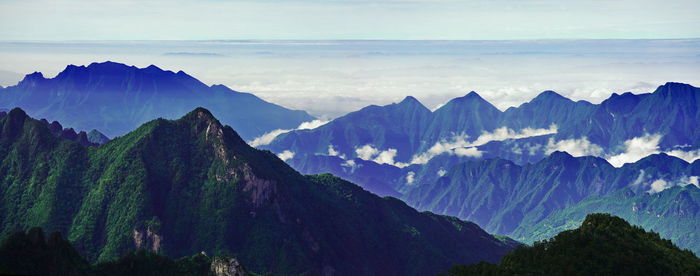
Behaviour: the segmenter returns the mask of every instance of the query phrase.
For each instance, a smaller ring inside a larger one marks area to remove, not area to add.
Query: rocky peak
[[[236,259],[232,257],[215,257],[211,264],[211,271],[217,276],[247,276],[249,275],[244,266]]]

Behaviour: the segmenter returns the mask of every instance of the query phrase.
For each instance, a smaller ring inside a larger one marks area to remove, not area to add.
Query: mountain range
[[[21,109],[13,109],[0,120],[0,221],[0,236],[5,237],[17,231],[37,227],[62,233],[89,262],[113,260],[132,250],[145,249],[176,258],[188,256],[204,251],[215,255],[230,254],[241,260],[249,269],[260,273],[330,275],[426,275],[445,270],[454,263],[494,262],[519,244],[507,238],[492,236],[475,224],[452,217],[417,211],[399,200],[391,197],[380,198],[351,183],[330,175],[300,175],[272,153],[251,148],[231,127],[222,125],[207,109],[197,108],[178,120],[155,119],[98,147],[87,146],[54,135],[45,123],[31,118]]]
[[[573,101],[552,91],[543,92],[529,102],[500,111],[474,92],[452,100],[432,112],[411,96],[400,102],[384,106],[370,106],[343,116],[315,129],[294,131],[278,135],[269,145],[260,146],[275,152],[291,151],[296,155],[328,155],[331,147],[335,155],[368,160],[400,166],[423,164],[438,155],[453,155],[469,158],[494,157],[507,158],[519,164],[537,161],[557,149],[577,150],[576,155],[610,156],[623,152],[629,140],[647,135],[659,135],[657,145],[660,151],[669,151],[681,148],[687,151],[700,149],[700,89],[686,84],[668,82],[651,93],[639,94],[614,94],[599,104],[594,104],[584,101]]]
[[[316,119],[303,111],[291,110],[265,101],[252,94],[234,91],[223,85],[208,86],[182,71],[175,72],[163,70],[153,65],[141,68],[108,61],[82,66],[69,65],[53,78],[45,78],[42,73],[37,72],[27,75],[16,85],[0,89],[0,107],[9,108],[20,107],[35,118],[50,118],[78,130],[88,130],[97,129],[109,137],[121,136],[144,123],[159,117],[174,119],[199,106],[208,108],[226,124],[234,126],[244,139],[250,139],[275,129],[294,129],[302,123]]]

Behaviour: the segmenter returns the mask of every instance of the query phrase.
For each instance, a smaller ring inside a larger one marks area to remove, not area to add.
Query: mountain
[[[524,241],[531,243],[538,240],[550,238],[560,232],[578,227],[584,219],[587,213],[606,212],[620,217],[645,229],[659,233],[661,237],[672,240],[676,244],[684,248],[692,250],[696,254],[700,253],[700,241],[697,236],[700,218],[700,189],[694,185],[685,186],[675,186],[654,194],[642,193],[636,193],[627,188],[605,196],[595,196],[587,198],[579,203],[559,211],[553,212],[540,222],[530,225],[523,225],[513,232],[513,237],[520,238]]]
[[[97,130],[95,129],[94,129],[87,133],[87,137],[88,141],[92,143],[101,145],[106,143],[110,141],[108,137]]]
[[[293,129],[303,122],[315,119],[303,111],[290,110],[267,102],[251,94],[234,91],[222,85],[208,86],[183,72],[165,71],[153,65],[141,68],[108,61],[101,63],[93,63],[87,66],[68,66],[54,78],[45,78],[39,71],[28,75],[16,85],[0,89],[0,100],[5,108],[20,107],[34,117],[52,118],[74,128],[83,130],[98,129],[110,137],[122,136],[142,124],[156,118],[175,118],[199,106],[203,106],[209,109],[227,124],[235,127],[244,138],[248,140],[275,129]]]
[[[539,160],[550,153],[550,143],[575,139],[584,139],[600,148],[598,155],[618,154],[624,149],[626,141],[649,134],[658,134],[660,150],[671,150],[682,147],[686,150],[700,149],[700,130],[695,126],[700,125],[700,89],[687,84],[669,82],[659,87],[652,93],[635,95],[631,93],[615,94],[598,105],[583,101],[573,101],[553,91],[545,91],[530,101],[501,112],[474,92],[452,100],[432,113],[411,96],[399,103],[383,106],[370,106],[338,118],[320,127],[310,130],[299,130],[280,135],[269,144],[261,147],[277,153],[287,150],[299,155],[326,155],[329,147],[333,147],[339,154],[347,157],[374,160],[375,156],[365,157],[360,150],[366,145],[370,145],[379,152],[395,150],[393,162],[410,163],[426,163],[420,157],[432,158],[437,155],[461,155],[456,149],[478,146],[480,153],[472,152],[473,157],[507,158],[521,165]]]
[[[432,275],[456,263],[472,263],[484,260],[494,262],[518,244],[509,239],[493,237],[474,224],[451,217],[416,211],[399,200],[390,197],[380,198],[351,183],[329,175],[304,176],[295,171],[271,152],[251,148],[230,126],[224,126],[206,109],[198,108],[177,120],[156,119],[99,147],[87,147],[72,141],[55,137],[44,123],[29,118],[21,109],[14,109],[0,120],[0,176],[0,222],[1,236],[36,226],[65,235],[80,253],[92,262],[112,260],[132,250],[145,249],[176,258],[205,251],[216,255],[232,254],[252,271],[262,273],[293,274]]]
[[[532,246],[521,247],[505,256],[498,265],[484,263],[468,266],[461,265],[453,267],[446,275],[456,276],[461,275],[700,275],[700,260],[692,252],[680,249],[670,241],[660,238],[658,234],[646,231],[638,226],[633,226],[621,218],[605,214],[592,214],[587,216],[578,229],[565,231],[551,239],[537,243]]]
[[[690,177],[700,175],[700,162],[688,163],[678,158],[662,154],[652,155],[617,169],[603,159],[595,157],[574,157],[564,152],[555,152],[537,163],[520,166],[510,161],[501,159],[488,159],[467,162],[456,165],[449,169],[433,183],[424,182],[403,194],[402,198],[410,205],[418,209],[455,216],[475,222],[483,227],[488,231],[503,235],[512,235],[516,238],[531,241],[537,238],[531,231],[514,232],[517,228],[537,224],[551,213],[574,205],[589,197],[604,195],[626,188],[637,193],[643,193],[653,189],[660,179],[671,186],[689,183]]]

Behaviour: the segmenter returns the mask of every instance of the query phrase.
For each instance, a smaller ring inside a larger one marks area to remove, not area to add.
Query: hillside
[[[0,120],[0,174],[5,176],[0,183],[0,226],[3,236],[35,226],[64,234],[90,262],[112,260],[132,250],[142,248],[177,258],[205,251],[215,255],[231,254],[255,272],[290,274],[335,272],[340,274],[389,275],[421,275],[437,273],[455,263],[496,261],[516,245],[513,241],[494,238],[475,224],[450,217],[418,212],[397,199],[378,197],[353,184],[329,175],[302,176],[271,153],[250,148],[231,127],[224,126],[205,109],[198,108],[177,120],[156,119],[99,147],[86,147],[75,142],[55,137],[43,123],[29,118],[21,109],[14,109]]]
[[[692,252],[680,249],[668,240],[661,239],[658,234],[631,225],[621,218],[604,214],[590,214],[586,218],[578,229],[565,231],[551,239],[528,246],[521,247],[505,256],[498,265],[484,263],[468,266],[455,266],[446,275],[454,276],[461,275],[700,275],[700,260]]]

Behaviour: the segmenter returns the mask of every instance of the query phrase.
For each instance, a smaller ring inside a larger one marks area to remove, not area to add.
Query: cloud
[[[641,184],[647,179],[645,171],[642,169],[640,169],[640,172],[638,176],[635,180],[631,185],[632,186],[638,186]]]
[[[546,154],[548,155],[555,151],[561,151],[566,152],[576,157],[585,156],[600,156],[603,152],[603,148],[596,144],[592,143],[585,136],[578,139],[570,139],[562,140],[555,142],[553,138],[550,138],[546,147]]]
[[[289,150],[285,150],[277,155],[281,160],[285,161],[294,157],[295,154]]]
[[[468,141],[469,136],[464,133],[455,135],[448,140],[444,139],[436,143],[429,149],[425,152],[413,156],[410,164],[424,164],[434,157],[444,153],[461,156],[480,157],[483,152],[479,151],[476,147],[492,141],[500,141],[510,139],[519,139],[523,138],[557,133],[557,126],[553,124],[547,129],[541,129],[525,128],[518,131],[504,127],[497,128],[493,132],[483,131],[482,134],[473,141]]]
[[[328,120],[323,120],[318,119],[310,121],[301,123],[297,128],[297,130],[310,129],[314,129],[326,124],[330,121]]]
[[[341,158],[342,159],[346,159],[346,158],[345,154],[341,154],[337,151],[334,149],[334,145],[330,144],[328,147],[328,155],[331,156],[337,156]]]
[[[698,159],[700,159],[700,149],[692,151],[684,151],[677,149],[675,150],[667,151],[666,153],[671,156],[674,156],[682,159],[690,163]]]
[[[660,192],[664,190],[673,186],[672,184],[662,179],[656,179],[650,186],[650,191],[649,189],[648,193],[652,194]]]
[[[658,134],[645,134],[645,135],[627,140],[624,143],[625,151],[617,155],[609,156],[607,159],[609,163],[616,167],[620,167],[626,163],[633,163],[649,155],[659,153],[659,149],[658,145],[662,136]]]
[[[554,123],[547,129],[541,129],[525,128],[520,130],[519,132],[509,128],[505,127],[498,128],[492,132],[488,132],[484,131],[473,143],[472,141],[472,146],[479,146],[487,143],[493,141],[500,141],[508,139],[519,139],[529,137],[553,134],[557,133],[557,127]]]
[[[355,149],[358,158],[365,160],[372,161],[379,164],[387,164],[395,166],[402,168],[408,166],[408,164],[400,162],[395,162],[394,159],[398,153],[397,150],[392,148],[382,151],[374,147],[370,144],[367,144],[361,147]]]
[[[691,176],[689,177],[685,176],[681,178],[680,183],[681,186],[694,185],[700,188],[700,177],[698,176]]]
[[[365,160],[371,160],[374,156],[378,154],[378,149],[374,148],[371,144],[367,144],[361,147],[355,149],[358,158]]]
[[[354,171],[362,166],[361,164],[358,164],[352,159],[348,160],[347,160],[340,165],[343,167],[345,167],[350,169],[350,173],[354,173]]]
[[[267,133],[255,138],[251,141],[247,142],[250,146],[255,147],[263,145],[267,145],[271,143],[278,135],[289,132],[292,130],[278,129]]]
[[[253,140],[248,142],[249,146],[256,147],[269,144],[278,136],[282,134],[290,132],[294,130],[314,129],[323,125],[329,122],[328,120],[322,120],[316,119],[318,120],[307,121],[309,122],[303,122],[295,129],[278,129],[271,131],[253,139]]]
[[[413,183],[415,180],[415,172],[411,171],[409,172],[408,172],[406,176],[406,180],[407,184],[413,184]]]
[[[438,176],[441,177],[445,175],[446,174],[446,170],[445,170],[441,168],[437,173]]]
[[[700,177],[696,176],[688,176],[684,175],[674,181],[667,181],[663,179],[657,179],[651,183],[650,188],[647,192],[651,194],[657,193],[669,188],[676,186],[681,186],[683,187],[689,185],[695,185],[696,187],[700,187]]]

